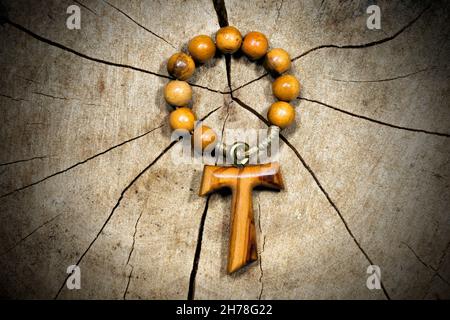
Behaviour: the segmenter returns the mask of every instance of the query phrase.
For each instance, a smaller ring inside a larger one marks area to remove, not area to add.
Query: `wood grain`
[[[229,253],[227,271],[231,273],[236,271],[248,264],[257,260],[257,253],[256,234],[254,220],[252,200],[252,194],[253,188],[260,186],[279,190],[284,188],[283,182],[278,163],[270,163],[262,165],[253,165],[240,168],[236,167],[205,166],[204,170],[199,195],[203,196],[223,188],[229,188],[232,192],[232,205],[231,224],[232,226],[229,245]]]

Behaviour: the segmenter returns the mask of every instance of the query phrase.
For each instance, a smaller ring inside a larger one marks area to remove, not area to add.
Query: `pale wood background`
[[[220,23],[212,1],[89,1],[2,1],[0,106],[2,123],[0,130],[0,231],[0,296],[18,298],[39,298],[186,299],[190,293],[194,299],[265,299],[362,298],[366,299],[450,298],[450,211],[450,204],[449,9],[446,1],[381,1],[382,30],[367,30],[366,25],[368,1],[225,1],[228,23],[245,32],[256,30],[266,33],[273,47],[283,47],[296,59],[291,70],[302,82],[301,96],[296,103],[297,124],[283,133],[290,144],[281,143],[281,166],[287,189],[280,193],[255,191],[254,201],[260,261],[229,277],[225,271],[229,229],[230,196],[215,194],[208,199],[197,197],[202,165],[173,164],[174,151],[167,122],[168,110],[161,93],[167,80],[166,59],[196,34],[214,35]],[[196,71],[193,108],[200,118],[209,114],[205,123],[214,128],[266,128],[255,112],[263,115],[274,99],[270,90],[271,78],[265,75],[262,67],[248,62],[245,57],[232,58],[228,75],[223,56]],[[75,263],[81,267],[82,290],[65,289],[66,267]],[[372,263],[381,267],[383,290],[366,289],[367,269]],[[81,30],[66,29],[67,7],[73,3],[81,7]]]

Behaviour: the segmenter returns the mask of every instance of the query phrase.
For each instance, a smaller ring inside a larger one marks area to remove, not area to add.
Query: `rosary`
[[[164,92],[165,100],[175,109],[170,113],[169,122],[172,129],[188,131],[192,136],[194,148],[200,152],[213,147],[216,153],[230,156],[233,160],[234,166],[227,166],[205,165],[203,173],[199,196],[203,196],[223,188],[231,188],[232,196],[231,231],[229,245],[229,252],[227,268],[228,273],[234,272],[257,259],[256,233],[253,214],[252,199],[252,191],[254,187],[261,186],[273,189],[279,190],[284,188],[278,162],[254,165],[248,165],[250,157],[261,150],[267,148],[273,139],[278,137],[279,131],[293,123],[295,116],[294,107],[288,102],[298,97],[300,89],[299,81],[293,76],[284,73],[291,68],[291,60],[289,54],[281,48],[275,48],[268,51],[269,44],[265,35],[259,32],[249,32],[243,39],[240,31],[231,25],[217,30],[215,42],[208,35],[200,35],[191,39],[188,45],[188,54],[182,52],[176,53],[169,58],[167,65],[167,71],[177,80],[172,80],[165,87]],[[279,101],[272,104],[268,110],[267,117],[271,124],[268,136],[256,146],[250,148],[248,144],[238,141],[229,147],[222,143],[218,143],[216,134],[214,130],[204,125],[196,129],[196,116],[188,105],[192,98],[192,89],[186,81],[192,76],[195,70],[195,63],[205,63],[215,55],[217,47],[223,54],[233,54],[240,49],[251,60],[255,61],[264,58],[264,67],[277,76],[272,85],[272,92]]]

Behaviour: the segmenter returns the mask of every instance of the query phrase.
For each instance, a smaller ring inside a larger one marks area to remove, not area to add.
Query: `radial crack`
[[[433,275],[432,279],[436,276],[438,277],[444,282],[448,285],[450,286],[450,282],[446,279],[439,273],[439,269],[432,266],[424,261],[408,244],[404,242],[401,242],[401,244],[402,244],[408,248],[413,254],[418,261],[425,267],[429,269],[434,272]]]
[[[427,67],[423,69],[406,74],[388,78],[369,80],[349,80],[333,78],[329,80],[340,82],[353,83],[370,83],[385,82],[392,81],[405,78],[421,73],[430,69],[432,69]]]
[[[188,293],[187,300],[194,300],[195,294],[195,284],[199,261],[201,252],[203,235],[204,227],[206,219],[210,199],[211,195],[208,195],[205,205],[204,210],[201,217],[200,225],[198,230],[198,234],[196,248],[191,272],[190,276]]]
[[[277,15],[275,21],[275,23],[277,23],[280,17],[282,6],[283,8],[284,0],[281,0],[279,7],[277,4],[276,7]]]
[[[60,174],[62,174],[83,164],[87,163],[87,162],[107,153],[107,152],[111,151],[128,143],[143,137],[164,126],[165,125],[161,125],[148,131],[144,133],[130,139],[124,141],[105,150],[90,157],[86,159],[76,163],[62,170],[56,172],[50,175],[36,181],[30,184],[18,188],[0,196],[0,199],[21,191],[36,185],[45,181]]]
[[[17,160],[9,162],[4,163],[0,163],[0,167],[9,165],[14,164],[20,163],[27,162],[35,160],[40,160],[48,158],[47,156],[36,156],[38,157],[34,157],[26,159]]]
[[[175,140],[170,143],[156,158],[133,178],[126,186],[122,191],[115,205],[106,219],[98,232],[80,257],[75,265],[79,266],[84,257],[88,252],[100,236],[114,214],[116,210],[119,206],[126,193],[139,179],[142,175],[150,169],[153,165],[157,163],[159,159],[165,155],[179,140]],[[65,279],[57,293],[54,299],[57,299],[64,287],[66,282],[70,275],[65,278]]]
[[[39,41],[43,42],[51,46],[56,47],[70,53],[85,59],[110,66],[115,67],[123,68],[155,76],[166,79],[173,80],[171,76],[166,75],[157,73],[152,71],[130,65],[108,61],[103,59],[92,57],[86,54],[77,51],[64,45],[43,37],[24,27],[6,18],[6,23],[25,33]],[[213,92],[223,94],[227,94],[230,92],[224,92],[219,90],[196,84],[190,83],[191,86],[196,87],[207,90]]]
[[[259,281],[261,285],[260,291],[258,296],[258,300],[262,300],[261,299],[263,293],[264,287],[263,279],[264,273],[262,265],[262,255],[265,248],[266,238],[265,234],[263,237],[263,233],[261,225],[261,211],[260,200],[259,195],[257,196],[258,202],[258,224],[260,235],[261,235],[263,239],[260,252],[259,253],[259,262],[260,274]]]
[[[58,214],[46,221],[42,224],[37,227],[21,239],[8,249],[4,251],[4,252],[0,254],[1,257],[5,255],[14,249],[22,243],[39,230],[63,214],[64,213],[60,213]]]
[[[221,28],[229,25],[227,11],[224,0],[213,0],[214,9],[215,9],[217,16],[219,25]],[[229,54],[225,54],[226,73],[227,77],[228,92],[223,92],[221,93],[229,94],[232,96],[233,91],[231,85],[231,55]]]
[[[290,143],[286,137],[280,134],[280,139],[293,151],[304,167],[308,172],[311,176],[320,190],[326,198],[329,203],[333,208],[338,215],[345,228],[347,232],[354,242],[360,251],[365,257],[372,266],[373,264],[372,260],[360,244],[349,227],[347,222],[343,216],[339,209],[323,186],[314,172],[310,166],[306,162],[300,154],[298,150]],[[240,106],[249,111],[259,118],[263,122],[267,125],[270,123],[260,114],[254,109],[237,98],[233,98]],[[390,300],[390,297],[382,281],[380,281],[381,286],[383,292],[388,300]]]
[[[14,22],[8,19],[5,22],[17,29],[25,33],[39,41],[43,42],[51,46],[56,47],[70,53],[85,59],[95,62],[115,67],[119,67],[157,76],[162,78],[171,79],[171,77],[151,71],[147,70],[137,67],[125,64],[112,62],[98,58],[92,57],[86,54],[77,51],[64,45],[51,40],[37,34],[21,25]]]
[[[129,265],[130,265],[131,269],[130,274],[129,274],[127,283],[123,296],[123,300],[125,300],[127,295],[129,286],[131,281],[132,274],[134,269],[134,266],[129,263],[135,246],[136,236],[139,222],[143,214],[144,209],[142,209],[135,223],[133,237],[133,239],[130,251],[127,259],[126,266]]]
[[[431,4],[423,10],[417,16],[395,33],[393,35],[374,41],[366,43],[358,44],[339,45],[333,44],[329,44],[321,45],[311,48],[295,57],[290,60],[293,62],[315,51],[328,48],[343,49],[361,49],[375,46],[381,44],[385,43],[394,39],[404,32],[406,30],[412,26],[425,12],[431,8]],[[240,86],[232,91],[233,92],[243,88],[269,75],[268,73],[264,73],[264,74]]]
[[[5,98],[11,99],[11,100],[19,102],[21,101],[25,101],[29,102],[30,101],[22,98],[16,98],[12,96],[4,94],[0,94],[0,96],[4,97]]]
[[[95,15],[97,15],[97,13],[96,12],[85,5],[77,0],[72,0],[76,3],[82,7],[89,11]]]
[[[174,45],[161,36],[157,34],[151,30],[141,24],[134,19],[129,15],[119,8],[113,5],[107,1],[105,0],[102,1],[104,2],[111,7],[119,12],[138,26],[164,42],[169,45],[173,48],[176,49]]]
[[[52,98],[53,99],[64,100],[68,100],[68,98],[64,97],[56,96],[40,92],[32,92],[33,94],[40,95],[46,97]]]
[[[225,4],[224,0],[213,0],[213,2],[214,8],[217,14],[219,25],[221,28],[229,25],[228,20],[227,10]]]
[[[393,128],[403,130],[414,132],[440,136],[446,137],[450,137],[450,133],[445,133],[426,130],[400,126],[392,124],[378,120],[370,118],[369,117],[353,113],[339,108],[325,103],[317,100],[301,97],[297,99],[314,103],[323,106],[350,116],[369,121],[377,124],[382,125]]]
[[[332,44],[322,45],[312,48],[297,56],[292,59],[293,62],[315,51],[327,48],[346,49],[361,49],[371,47],[388,42],[396,38],[405,31],[409,28],[427,11],[431,8],[431,4],[424,9],[413,19],[395,33],[390,36],[375,41],[359,44],[340,45]]]

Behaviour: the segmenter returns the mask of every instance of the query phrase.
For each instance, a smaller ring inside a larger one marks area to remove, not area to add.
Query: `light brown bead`
[[[217,136],[213,129],[207,126],[203,125],[199,127],[198,127],[194,130],[193,139],[193,144],[196,150],[201,151],[205,150],[208,147],[212,148],[217,142]]]
[[[268,47],[268,41],[265,35],[259,32],[249,32],[244,38],[242,45],[242,50],[247,57],[252,60],[256,60],[261,58],[267,53]]]
[[[268,120],[273,124],[281,128],[285,128],[292,124],[295,119],[295,111],[293,107],[288,103],[283,101],[279,101],[272,104],[269,109],[267,115]]]
[[[192,90],[189,84],[184,81],[174,80],[169,82],[166,86],[164,90],[164,95],[165,99],[170,105],[179,107],[188,105],[192,98]]]
[[[203,63],[210,59],[214,56],[216,51],[216,47],[213,41],[209,36],[205,35],[200,35],[191,39],[188,46],[188,50],[191,56],[197,61]]]
[[[173,130],[182,129],[190,131],[193,131],[195,123],[196,118],[194,114],[191,109],[185,107],[181,107],[171,112],[169,117],[169,121],[170,125]]]
[[[290,101],[298,97],[300,90],[300,84],[298,80],[294,76],[290,75],[282,75],[276,79],[272,84],[273,93],[279,100],[284,101]]]
[[[168,61],[167,65],[167,69],[170,74],[179,80],[186,80],[190,78],[193,74],[195,70],[195,64],[192,58],[188,55],[184,53],[180,52],[171,56]]]
[[[216,44],[220,51],[227,54],[232,54],[239,50],[241,46],[242,42],[242,36],[238,29],[232,26],[227,26],[219,29],[216,35]]]
[[[265,64],[269,71],[275,72],[279,74],[280,74],[290,69],[291,63],[291,59],[289,54],[284,50],[280,48],[276,48],[271,50],[267,53],[265,60]]]

